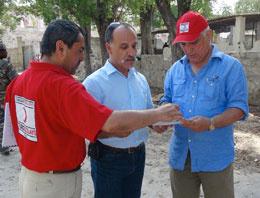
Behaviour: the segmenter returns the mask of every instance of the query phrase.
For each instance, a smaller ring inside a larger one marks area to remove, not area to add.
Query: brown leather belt
[[[55,174],[59,174],[68,173],[75,172],[81,168],[80,164],[79,166],[74,169],[68,170],[55,170],[46,172],[46,173]]]
[[[120,152],[128,152],[129,154],[133,153],[141,148],[144,144],[144,142],[143,142],[136,147],[124,148],[119,148],[111,147],[107,145],[102,144],[101,142],[97,141],[97,143],[98,143],[103,146],[101,147],[106,150]]]

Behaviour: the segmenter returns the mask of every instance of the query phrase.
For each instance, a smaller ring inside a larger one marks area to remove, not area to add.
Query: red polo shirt
[[[73,169],[82,163],[86,155],[85,137],[93,142],[102,126],[113,111],[95,101],[86,91],[83,85],[74,80],[66,71],[52,64],[31,62],[31,66],[11,83],[6,92],[6,100],[9,104],[13,128],[15,135],[22,157],[21,161],[24,166],[29,169],[40,172],[44,172],[54,170],[68,170]]]

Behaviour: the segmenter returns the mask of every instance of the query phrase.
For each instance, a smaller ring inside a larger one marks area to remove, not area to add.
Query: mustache
[[[128,56],[124,58],[121,62],[121,63],[125,63],[127,61],[136,61],[137,59],[137,57],[135,56]]]

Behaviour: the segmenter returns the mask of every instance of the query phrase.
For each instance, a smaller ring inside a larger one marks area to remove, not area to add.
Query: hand
[[[168,103],[168,104],[163,105],[158,107],[157,109],[159,112],[161,116],[160,121],[169,122],[167,121],[180,120],[182,118],[182,114],[179,111],[179,106],[175,104]]]
[[[101,131],[98,136],[99,139],[102,139],[112,137],[117,137],[121,138],[129,136],[133,131],[121,132],[117,132],[109,133]]]
[[[152,126],[153,130],[160,134],[166,131],[168,128],[173,127],[173,125],[160,125],[156,126]]]
[[[181,122],[180,124],[183,126],[196,132],[201,132],[209,129],[210,123],[210,119],[202,116],[197,116],[193,117],[188,120],[183,118],[180,120]]]

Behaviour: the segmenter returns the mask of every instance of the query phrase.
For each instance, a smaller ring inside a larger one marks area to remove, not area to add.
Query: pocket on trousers
[[[34,194],[40,195],[48,197],[49,193],[53,191],[54,185],[52,181],[47,179],[42,181],[31,179],[26,179],[24,180],[23,189],[24,195],[30,195],[27,197],[33,197]]]

